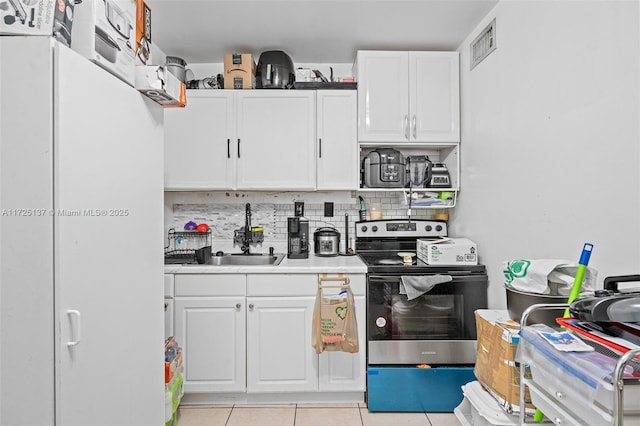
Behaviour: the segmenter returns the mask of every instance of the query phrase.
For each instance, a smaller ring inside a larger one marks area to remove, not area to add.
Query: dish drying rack
[[[405,189],[403,192],[403,207],[408,208],[409,206],[409,200],[411,197],[411,208],[451,208],[456,205],[457,197],[457,191],[444,191],[452,193],[450,198],[439,198],[441,192],[428,192]]]
[[[165,248],[164,254],[166,259],[181,259],[190,260],[195,259],[195,254],[196,250],[212,245],[212,234],[211,230],[203,232],[195,231],[177,231],[172,227],[168,232],[168,244]]]

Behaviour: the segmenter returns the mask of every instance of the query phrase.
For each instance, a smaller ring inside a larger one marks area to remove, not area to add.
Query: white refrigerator
[[[0,44],[0,425],[164,425],[163,318],[163,109],[114,76],[49,37],[2,36]]]

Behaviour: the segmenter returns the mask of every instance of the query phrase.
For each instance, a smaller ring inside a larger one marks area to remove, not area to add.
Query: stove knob
[[[362,226],[361,229],[362,232],[366,232],[368,228],[366,227],[368,226]]]
[[[432,230],[432,226],[431,225],[427,225],[425,228],[426,231],[430,231]]]
[[[439,232],[439,231],[443,231],[441,230],[443,229],[441,225],[436,225],[435,230]]]
[[[378,227],[374,225],[373,227],[372,225],[372,231],[375,232],[378,230]]]

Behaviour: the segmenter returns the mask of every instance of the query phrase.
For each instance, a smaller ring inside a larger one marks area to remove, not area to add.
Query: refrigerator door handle
[[[68,347],[75,346],[79,344],[81,339],[81,313],[77,310],[67,310],[66,313],[69,319],[72,339],[66,343]]]

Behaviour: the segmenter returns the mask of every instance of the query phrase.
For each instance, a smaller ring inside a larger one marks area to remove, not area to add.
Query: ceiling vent
[[[496,20],[494,19],[491,23],[484,28],[479,35],[475,38],[471,44],[471,70],[492,52],[496,49]]]

